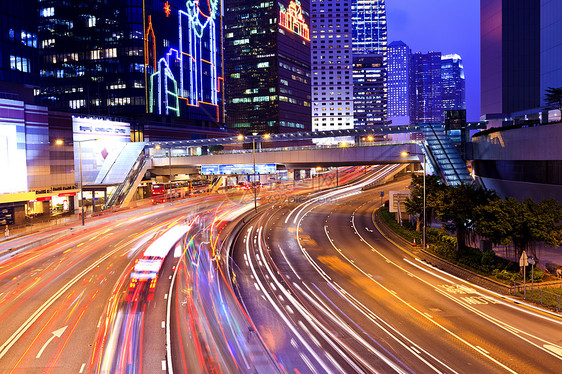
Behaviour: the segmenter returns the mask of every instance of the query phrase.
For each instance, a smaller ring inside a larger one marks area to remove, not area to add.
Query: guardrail
[[[528,284],[530,283],[523,284],[514,281],[511,290],[511,294],[539,304],[548,307],[555,308],[557,312],[561,312],[562,286],[562,281],[547,282],[537,284],[535,283]],[[560,293],[556,293],[544,290],[547,288],[560,288]]]
[[[455,264],[449,262],[421,248],[414,246],[392,230],[381,220],[377,211],[375,219],[386,236],[390,236],[394,240],[398,242],[401,246],[405,247],[422,260],[449,273],[472,283],[501,294],[508,295],[518,296],[541,305],[555,309],[557,312],[561,312],[562,281],[546,282],[536,283],[532,284],[528,283],[524,285],[514,281],[511,285],[501,283]],[[559,294],[544,290],[546,288],[561,288],[561,293]]]

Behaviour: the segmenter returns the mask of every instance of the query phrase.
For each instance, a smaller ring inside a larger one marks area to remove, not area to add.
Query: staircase
[[[447,185],[457,185],[463,183],[471,183],[473,180],[466,166],[465,162],[461,157],[458,151],[445,131],[444,125],[440,123],[420,123],[419,126],[425,138],[424,151],[434,170],[441,175]]]

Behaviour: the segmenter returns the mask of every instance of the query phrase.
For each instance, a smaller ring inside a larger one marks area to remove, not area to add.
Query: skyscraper
[[[33,101],[33,87],[37,87],[39,74],[38,55],[37,17],[34,11],[37,7],[37,0],[25,0],[21,1],[7,0],[0,9],[0,93],[0,97],[18,99],[25,99],[28,103]]]
[[[39,13],[40,18],[41,64],[42,87],[40,97],[42,103],[56,109],[94,115],[115,115],[139,118],[148,118],[147,122],[170,121],[174,118],[180,118],[182,124],[200,126],[223,122],[222,88],[221,21],[218,0],[198,3],[180,0],[162,2],[154,0],[149,1],[133,0],[125,2],[115,2],[84,0],[67,1],[61,0],[46,0],[40,2]]]
[[[540,11],[541,1],[535,0],[481,0],[481,111],[482,115],[491,114],[507,114],[539,107],[540,101],[540,88],[541,84],[540,67]],[[550,7],[556,7],[557,1],[552,1]],[[556,12],[551,16],[556,18]]]
[[[386,125],[387,104],[385,86],[385,71],[383,63],[383,56],[380,54],[368,54],[366,55],[354,55],[353,60],[354,112],[354,123],[356,127],[379,125]]]
[[[311,13],[312,27],[312,98],[313,130],[321,130],[346,129],[353,128],[353,75],[352,36],[353,30],[351,4],[346,1],[328,1],[312,0],[312,9]]]
[[[410,76],[410,66],[411,50],[403,41],[394,41],[388,45],[387,83],[388,87],[388,118],[391,123],[395,125],[410,124],[410,96],[409,92]]]
[[[426,54],[418,53],[414,53],[411,58],[411,77],[410,96],[411,122],[443,122],[443,116],[442,91],[441,66],[441,52],[431,52]]]
[[[442,95],[443,110],[451,110],[466,109],[465,92],[465,82],[464,69],[461,57],[457,54],[450,54],[441,56],[441,77],[443,90]]]
[[[353,32],[353,52],[357,54],[380,54],[386,57],[387,41],[386,8],[384,0],[352,0]]]
[[[544,98],[545,90],[550,87],[562,87],[562,70],[561,66],[562,56],[562,2],[554,0],[541,0],[541,4],[540,15],[541,19],[540,42],[540,91],[541,105],[544,105]]]
[[[387,121],[387,35],[385,0],[352,0],[353,31],[353,55],[354,113],[354,122],[355,126],[376,125],[385,125]]]
[[[225,0],[225,34],[227,114],[228,127],[245,132],[291,132],[311,129],[311,87],[309,9],[308,0],[291,0],[278,2],[265,2],[258,0]]]

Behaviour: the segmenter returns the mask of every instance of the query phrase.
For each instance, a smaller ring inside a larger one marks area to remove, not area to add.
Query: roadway
[[[198,341],[200,347],[217,347],[199,355],[193,371],[202,371],[212,361],[221,363],[217,367],[230,371],[248,351],[257,357],[245,367],[272,367],[270,357],[264,353],[260,340],[254,337],[237,349],[235,358],[226,348],[229,335],[223,332],[225,325],[212,323],[194,325],[194,330],[182,323],[186,318],[177,302],[189,290],[203,288],[209,293],[203,282],[211,275],[225,279],[219,266],[211,266],[217,255],[209,257],[207,272],[199,272],[200,278],[194,289],[183,266],[177,267],[179,259],[191,242],[201,246],[201,233],[209,226],[217,239],[219,221],[222,226],[237,215],[252,208],[251,197],[246,192],[234,192],[205,196],[87,219],[86,227],[57,228],[0,242],[0,365],[0,372],[5,373],[171,372],[170,364],[181,368],[194,352],[189,340],[180,340],[181,336],[205,336],[205,341]],[[147,283],[131,288],[131,272],[137,259],[157,235],[198,215],[207,219],[188,234],[184,243],[167,258],[157,282],[152,287]],[[263,188],[258,195],[260,203],[273,201],[283,194],[311,189],[307,186],[280,185],[275,188]],[[204,298],[192,305],[200,308],[200,316],[207,317],[202,305],[222,303],[228,296],[227,292],[213,287],[214,298]],[[248,329],[243,323],[245,317],[233,296],[229,302],[238,308],[224,309],[224,313],[235,311],[238,315],[236,322],[240,327],[231,336],[246,336]],[[175,287],[172,281],[178,268],[182,269]],[[202,253],[210,253],[207,243]],[[182,349],[184,343],[188,344],[189,352]],[[356,170],[347,175],[361,174]],[[174,347],[171,353],[166,347]]]
[[[373,213],[380,203],[380,191],[402,190],[408,182],[398,182],[366,192],[350,187],[310,197],[299,204],[290,204],[268,210],[247,224],[234,246],[233,267],[239,295],[263,340],[286,372],[398,372],[541,373],[558,372],[562,362],[562,319],[552,314],[537,311],[481,289],[427,265],[391,242],[377,230],[373,220]]]

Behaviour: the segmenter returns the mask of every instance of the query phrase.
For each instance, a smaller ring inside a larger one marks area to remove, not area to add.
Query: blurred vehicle
[[[149,280],[147,300],[150,301],[153,299],[153,295],[157,280],[163,264],[170,251],[189,230],[191,227],[191,225],[179,225],[173,227],[155,239],[148,247],[140,258],[136,260],[135,264],[131,273],[129,287],[129,292],[127,298],[128,301],[137,297],[142,291],[146,291],[146,284]]]

